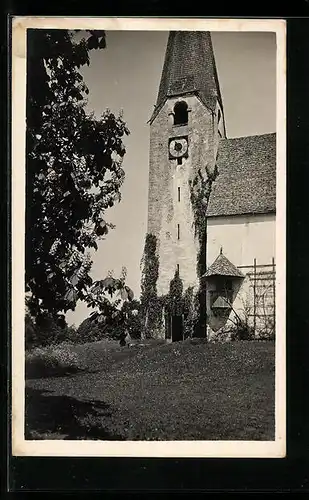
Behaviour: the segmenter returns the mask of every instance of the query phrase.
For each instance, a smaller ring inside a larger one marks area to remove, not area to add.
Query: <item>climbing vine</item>
[[[144,251],[142,260],[141,303],[141,313],[143,326],[146,336],[151,336],[157,328],[161,326],[163,311],[173,314],[185,314],[185,336],[191,336],[193,331],[195,336],[205,337],[206,319],[206,288],[201,278],[206,271],[207,220],[206,215],[213,183],[218,175],[217,158],[213,169],[206,165],[203,172],[200,168],[195,177],[189,181],[190,199],[193,212],[195,236],[198,241],[197,264],[197,275],[199,279],[198,291],[194,294],[193,288],[187,289],[183,295],[183,284],[177,270],[170,284],[170,289],[168,295],[157,297],[157,281],[159,273],[159,259],[157,253],[157,239],[155,235],[149,233],[146,235]]]
[[[199,288],[195,298],[197,308],[199,312],[195,326],[195,336],[204,336],[206,324],[206,292],[205,285],[202,281],[201,278],[206,271],[206,258],[207,236],[207,219],[206,215],[213,183],[218,175],[217,158],[213,170],[207,164],[203,173],[200,168],[193,180],[189,181],[190,193],[190,199],[193,211],[195,235],[198,241],[197,266],[197,275],[199,279]]]
[[[184,324],[184,337],[186,338],[191,337],[195,330],[195,326],[197,322],[198,317],[198,313],[197,302],[195,298],[194,291],[194,287],[188,287],[185,291],[183,295],[183,302]]]
[[[195,320],[193,287],[188,288],[184,293],[183,288],[183,282],[177,269],[174,275],[170,282],[168,294],[157,297],[155,307],[158,320],[157,324],[157,328],[162,328],[164,315],[165,315],[165,322],[167,319],[167,315],[172,316],[184,316],[184,334],[185,338],[192,336],[193,324]]]
[[[145,331],[146,335],[150,335],[153,330],[156,326],[159,319],[158,308],[157,283],[159,272],[159,259],[157,253],[157,240],[156,236],[150,233],[147,233],[145,239],[144,251],[141,263],[142,270],[141,289],[141,309],[142,327]]]
[[[183,312],[183,283],[179,275],[179,271],[177,269],[173,278],[170,282],[169,292],[166,297],[165,301],[166,311],[173,315],[181,315]]]

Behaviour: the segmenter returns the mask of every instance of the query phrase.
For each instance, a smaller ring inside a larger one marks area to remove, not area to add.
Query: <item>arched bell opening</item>
[[[175,104],[173,116],[174,116],[174,125],[187,125],[188,123],[188,106],[186,102],[184,101],[180,101]]]

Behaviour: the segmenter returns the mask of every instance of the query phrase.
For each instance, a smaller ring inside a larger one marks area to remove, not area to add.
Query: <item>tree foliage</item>
[[[92,264],[89,249],[97,249],[97,240],[105,237],[112,225],[105,220],[105,211],[121,199],[120,189],[124,179],[122,162],[125,152],[123,136],[129,133],[121,115],[117,117],[108,110],[98,119],[86,112],[86,97],[89,91],[80,72],[82,66],[90,64],[89,51],[105,47],[105,33],[100,31],[91,32],[77,40],[76,34],[65,30],[40,30],[28,30],[27,91],[27,133],[26,142],[27,150],[26,173],[27,204],[26,219],[26,284],[29,312],[35,317],[48,314],[54,315],[75,308],[77,299],[85,299],[92,282],[89,273]]]
[[[58,344],[64,341],[76,342],[76,329],[74,325],[68,326],[64,317],[57,318],[57,322],[51,314],[40,315],[35,322],[31,316],[27,313],[25,317],[25,346],[27,350],[35,347],[39,347]]]
[[[123,267],[120,277],[116,279],[113,275],[113,272],[109,272],[106,278],[94,282],[88,294],[88,307],[95,309],[91,315],[94,320],[103,322],[109,317],[114,317],[117,315],[117,311],[122,307],[125,302],[134,300],[134,292],[125,284],[127,272],[126,267]]]
[[[134,299],[134,292],[125,284],[127,272],[123,266],[120,278],[115,278],[111,271],[105,279],[95,282],[89,295],[89,301],[88,306],[95,309],[90,316],[90,322],[95,328],[99,329],[102,336],[105,336],[122,341],[127,333],[136,338],[140,337],[140,302]]]
[[[105,338],[109,339],[118,340],[128,332],[132,338],[140,338],[141,329],[140,328],[140,302],[134,298],[133,300],[124,302],[120,310],[116,310],[112,308],[109,309],[110,314],[106,313],[103,317],[99,317],[99,315],[91,315],[81,323],[77,330],[76,338],[78,343],[83,343],[97,341],[101,340]]]

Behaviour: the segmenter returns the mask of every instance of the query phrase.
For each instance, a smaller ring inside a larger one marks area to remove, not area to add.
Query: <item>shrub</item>
[[[35,323],[33,319],[28,313],[25,316],[25,341],[26,349],[32,349],[36,347],[42,347],[50,345],[59,344],[69,338],[74,337],[75,327],[68,327],[65,320],[64,316],[59,316],[57,321],[50,315],[44,314],[37,316]]]
[[[67,343],[60,346],[50,346],[45,348],[37,347],[26,353],[26,377],[31,378],[57,375],[61,375],[72,372],[75,372],[82,369],[82,365],[78,356],[73,350],[70,344]]]
[[[250,323],[250,314],[251,308],[247,303],[243,303],[243,307],[241,311],[241,315],[235,311],[234,307],[233,307],[232,303],[225,299],[230,306],[233,312],[233,315],[229,317],[229,322],[233,323],[228,329],[229,333],[229,337],[231,341],[240,340],[255,340],[255,332],[253,328]]]
[[[81,343],[85,343],[98,341],[108,337],[108,332],[105,324],[95,322],[89,316],[81,323],[77,330],[75,338],[76,338],[76,342]]]
[[[25,320],[25,335],[26,349],[29,349],[37,344],[38,340],[37,337],[37,333],[35,327],[35,325],[30,315],[26,313]]]
[[[237,317],[234,327],[235,328],[231,328],[231,333],[230,337],[232,341],[237,340],[254,340],[255,336],[253,327],[249,325],[247,320],[246,319],[241,319]]]

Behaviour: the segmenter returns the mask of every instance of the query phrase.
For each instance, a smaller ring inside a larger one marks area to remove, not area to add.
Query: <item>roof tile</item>
[[[151,121],[167,98],[188,93],[195,93],[199,95],[201,99],[210,109],[215,110],[217,99],[222,106],[222,100],[210,33],[205,31],[171,31],[169,35],[163,68],[155,110]]]
[[[275,212],[276,208],[276,133],[268,134],[220,140],[217,166],[219,174],[213,185],[207,212],[207,217]]]

